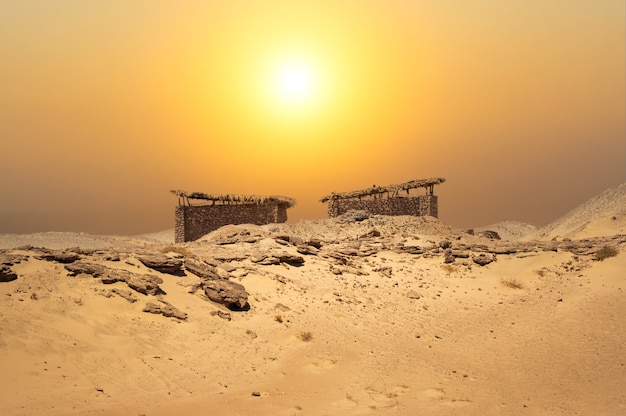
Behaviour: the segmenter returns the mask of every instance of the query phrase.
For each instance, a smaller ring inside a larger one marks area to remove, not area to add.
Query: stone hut
[[[438,202],[437,197],[434,193],[434,186],[445,182],[445,178],[430,178],[410,181],[404,183],[386,186],[373,186],[363,190],[341,193],[333,193],[321,199],[321,203],[328,203],[328,214],[331,218],[341,215],[350,210],[364,210],[376,215],[388,215],[395,216],[400,215],[429,216],[438,217]],[[419,188],[425,188],[425,195],[411,195],[410,191]]]
[[[251,224],[262,225],[272,223],[282,223],[287,221],[287,209],[295,205],[296,201],[292,198],[280,196],[232,195],[213,195],[196,192],[188,192],[180,190],[172,190],[171,192],[178,197],[178,205],[175,211],[175,242],[178,243],[196,240],[202,236],[223,226],[231,224]],[[191,201],[195,201],[199,205],[192,205]]]

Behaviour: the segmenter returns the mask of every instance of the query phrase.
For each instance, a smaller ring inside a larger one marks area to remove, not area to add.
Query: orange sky
[[[440,198],[440,219],[456,227],[480,226],[507,219],[544,225],[590,197],[626,180],[625,5],[623,0],[427,1],[144,1],[23,0],[0,2],[0,149],[0,232],[71,231],[130,234],[173,228],[175,199],[169,189],[221,193],[277,194],[295,197],[299,204],[288,212],[291,220],[326,217],[325,206],[317,201],[326,194],[435,176],[445,177],[448,181],[435,189]],[[308,94],[306,98],[284,98],[275,82],[283,69],[293,64],[306,70]]]

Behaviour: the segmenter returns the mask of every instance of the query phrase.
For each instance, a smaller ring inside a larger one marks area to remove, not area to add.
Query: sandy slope
[[[608,236],[626,232],[626,182],[616,187],[609,189],[594,197],[564,215],[552,223],[527,236],[526,239],[581,238],[596,236]]]
[[[137,260],[138,252],[160,252],[166,244],[154,239],[135,239],[54,233],[41,237],[0,236],[0,247],[30,244],[37,246],[110,248],[121,256],[119,262],[84,254],[99,264],[143,274],[158,274],[162,279],[163,299],[189,315],[186,321],[141,312],[145,302],[156,297],[134,293],[139,302],[131,303],[108,292],[113,288],[128,289],[122,281],[108,286],[87,275],[69,277],[62,264],[38,259],[35,250],[5,250],[28,258],[12,267],[18,280],[0,283],[0,363],[4,376],[0,382],[0,415],[142,415],[199,414],[257,415],[590,415],[618,415],[626,413],[626,275],[625,239],[588,240],[568,246],[520,245],[516,250],[502,250],[500,243],[463,234],[431,218],[373,218],[362,222],[306,221],[292,225],[225,227],[197,242],[178,245],[187,255],[216,262],[249,292],[250,311],[236,313],[208,300],[202,292],[189,293],[199,279],[188,272],[175,276],[150,270]],[[298,246],[315,239],[323,244],[317,253],[303,255],[304,263],[300,268],[285,263],[264,265],[251,261],[260,253],[286,253],[299,256]],[[451,241],[453,251],[469,254],[445,265],[440,242]],[[593,252],[606,244],[619,248],[618,256],[594,262]],[[472,261],[472,256],[495,255],[497,260],[482,267]]]
[[[488,226],[476,228],[477,232],[488,230],[497,232],[502,239],[513,241],[522,239],[537,232],[537,227],[531,224],[515,221],[502,221]]]

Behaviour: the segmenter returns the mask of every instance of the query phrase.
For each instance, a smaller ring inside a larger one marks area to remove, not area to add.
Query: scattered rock
[[[68,251],[49,251],[41,254],[38,258],[49,261],[54,261],[60,263],[67,264],[72,263],[80,259],[81,257],[80,255],[74,252]]]
[[[359,236],[358,239],[365,239],[369,238],[380,237],[381,235],[380,231],[374,229],[365,234]]]
[[[456,259],[451,250],[447,249],[444,253],[444,263],[446,264],[453,263],[455,260]]]
[[[179,310],[170,304],[162,300],[159,301],[162,303],[158,304],[153,302],[147,302],[142,311],[155,314],[161,314],[166,317],[172,317],[181,320],[187,320],[187,314]]]
[[[416,300],[421,298],[423,296],[417,292],[413,290],[409,290],[406,294],[406,296],[412,299],[416,299]]]
[[[126,282],[130,279],[133,274],[130,272],[124,270],[120,270],[105,268],[104,272],[100,277],[101,282],[104,284],[111,284],[119,282]]]
[[[321,249],[322,245],[322,242],[319,240],[313,239],[306,242],[306,244],[310,246],[314,247],[318,249]]]
[[[257,254],[255,255],[250,257],[250,261],[261,265],[275,265],[280,264],[280,260],[276,257],[263,254]]]
[[[172,258],[167,256],[163,254],[142,254],[137,257],[138,260],[147,267],[160,272],[164,273],[173,274],[180,271],[183,265],[183,258]]]
[[[355,222],[359,222],[363,221],[372,217],[372,215],[369,211],[363,210],[349,210],[337,218],[338,221],[344,223]]]
[[[1,253],[0,256],[0,265],[11,266],[21,263],[22,261],[26,261],[28,258],[27,256],[19,254]]]
[[[304,244],[304,242],[302,238],[298,236],[290,235],[279,235],[274,238],[275,241],[279,244],[284,245],[289,244],[297,246],[300,245]]]
[[[301,245],[296,248],[298,253],[305,255],[316,255],[319,253],[319,249],[313,246],[309,245]]]
[[[248,230],[243,230],[241,231],[233,232],[229,234],[224,236],[220,236],[213,241],[215,245],[227,245],[239,243],[255,243],[261,240],[263,236],[259,234],[253,234]]]
[[[17,274],[12,270],[10,266],[6,265],[0,265],[0,282],[7,282],[15,280],[18,278]]]
[[[495,260],[495,258],[486,255],[481,253],[480,255],[476,256],[475,256],[471,259],[477,264],[481,266],[484,266],[489,264]]]
[[[210,312],[210,315],[214,316],[218,316],[220,318],[230,321],[232,320],[232,317],[230,313],[221,311],[219,310],[215,310]]]
[[[476,233],[477,236],[485,238],[494,239],[500,240],[501,238],[497,232],[496,231],[488,230],[483,230],[485,231],[480,231]]]
[[[288,253],[284,252],[275,252],[268,254],[264,254],[258,253],[250,257],[250,261],[262,265],[276,265],[281,263],[285,263],[297,267],[302,265],[305,261],[302,256],[292,255]]]
[[[138,299],[137,298],[131,291],[118,288],[113,288],[112,290],[111,288],[111,293],[115,294],[121,297],[131,303],[135,303]]]
[[[439,244],[439,248],[440,247],[445,250],[450,248],[452,244],[450,241],[446,240],[442,240]]]
[[[423,248],[419,246],[410,246],[402,245],[400,246],[395,248],[393,251],[397,253],[418,254],[423,254],[424,252]]]
[[[374,272],[377,272],[384,276],[388,278],[391,278],[393,274],[392,267],[386,266],[388,267],[381,267],[373,269]]]
[[[203,288],[206,295],[211,301],[225,305],[228,309],[236,311],[249,310],[248,295],[243,285],[227,280],[209,280],[204,282],[203,283]]]
[[[140,293],[147,295],[155,295],[163,293],[159,286],[163,281],[160,277],[151,275],[144,275],[132,274],[130,278],[126,282],[129,287],[134,290]]]
[[[211,280],[228,279],[228,272],[219,269],[201,260],[187,258],[185,261],[185,266],[186,270],[201,278]]]
[[[282,253],[277,256],[280,262],[282,263],[286,263],[293,266],[299,266],[303,265],[305,261],[303,257],[301,256],[293,255],[286,253]]]
[[[73,263],[64,265],[65,269],[68,271],[70,276],[76,276],[80,274],[86,274],[91,275],[95,278],[100,276],[104,274],[107,268],[104,266],[92,263],[84,262],[77,262],[79,261]]]

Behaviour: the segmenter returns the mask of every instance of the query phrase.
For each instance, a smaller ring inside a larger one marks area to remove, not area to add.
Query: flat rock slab
[[[183,265],[183,258],[172,258],[167,256],[163,254],[142,254],[137,256],[138,260],[147,267],[160,272],[164,273],[173,274],[180,271]]]
[[[262,265],[274,265],[284,263],[294,266],[299,266],[303,265],[305,261],[302,256],[294,255],[284,252],[273,252],[269,254],[258,253],[250,257],[250,261]]]
[[[187,314],[179,310],[167,302],[162,301],[159,303],[151,302],[147,302],[141,311],[156,314],[160,314],[166,317],[172,317],[181,320],[187,320]]]
[[[211,280],[228,279],[228,274],[227,272],[209,264],[203,261],[189,258],[184,261],[186,270],[195,275],[201,278]]]
[[[157,295],[163,293],[159,286],[164,281],[160,277],[151,275],[142,275],[132,274],[130,278],[126,282],[129,287],[134,290],[140,293],[147,295]]]
[[[54,261],[60,263],[67,264],[75,262],[81,258],[80,254],[74,252],[68,251],[50,251],[48,252],[42,253],[39,257],[44,260],[50,261]]]
[[[24,255],[19,254],[5,253],[0,253],[0,264],[3,265],[10,266],[21,263],[22,261],[26,261],[29,257]]]
[[[98,264],[77,261],[73,263],[64,265],[65,269],[70,273],[70,276],[76,276],[80,274],[86,274],[91,275],[94,277],[99,277],[105,273],[107,269],[106,267]]]

